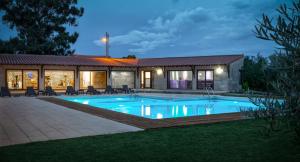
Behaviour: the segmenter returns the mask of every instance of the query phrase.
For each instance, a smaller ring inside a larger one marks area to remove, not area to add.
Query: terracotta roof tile
[[[230,55],[206,56],[184,57],[177,57],[155,58],[129,59],[117,58],[110,58],[98,56],[86,56],[82,55],[66,56],[42,55],[22,55],[4,54],[0,54],[0,65],[10,64],[13,65],[68,65],[91,66],[116,66],[123,67],[142,66],[140,67],[147,66],[166,66],[203,65],[210,65],[225,64],[229,64],[239,59],[243,58],[243,55]]]

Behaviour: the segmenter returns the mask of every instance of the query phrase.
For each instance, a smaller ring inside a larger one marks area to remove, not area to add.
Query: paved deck
[[[143,130],[142,129],[117,122],[78,111],[30,97],[13,97],[9,98],[0,98],[0,146],[2,146],[40,141],[78,137],[96,135],[117,133],[135,131]]]

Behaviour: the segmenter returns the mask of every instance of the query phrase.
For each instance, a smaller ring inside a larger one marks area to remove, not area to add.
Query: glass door
[[[150,71],[141,71],[141,88],[152,88],[152,72]]]

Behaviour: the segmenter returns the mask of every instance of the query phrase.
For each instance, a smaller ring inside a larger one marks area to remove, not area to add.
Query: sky
[[[258,53],[267,56],[274,52],[276,45],[270,41],[261,40],[255,37],[254,27],[261,18],[263,13],[272,17],[277,16],[276,8],[283,3],[290,3],[290,0],[186,0],[79,0],[78,6],[83,7],[85,11],[83,16],[79,18],[77,27],[68,27],[69,32],[76,31],[80,34],[76,43],[71,47],[75,49],[75,54],[88,55],[104,55],[105,49],[101,39],[107,31],[110,36],[110,56],[115,57],[121,57],[133,54],[140,58],[155,57],[199,56],[203,55],[236,54],[255,55]],[[0,20],[0,39],[6,40],[13,36],[17,33],[12,31]]]

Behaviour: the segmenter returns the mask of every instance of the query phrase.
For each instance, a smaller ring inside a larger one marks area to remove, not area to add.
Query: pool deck
[[[245,118],[240,112],[235,113],[217,114],[198,116],[184,117],[175,118],[159,119],[153,119],[145,118],[128,114],[117,112],[105,109],[102,109],[88,105],[73,102],[64,100],[56,97],[42,97],[38,99],[46,101],[72,109],[84,112],[115,121],[144,129],[148,129],[166,127],[181,126],[197,124],[202,124],[222,122],[226,121],[241,120]],[[195,95],[189,94],[191,95],[181,94],[168,94],[140,93],[139,95],[158,97],[179,98],[183,96],[188,97],[194,97],[200,95]]]
[[[58,139],[62,139],[86,136],[119,133],[126,132],[139,131],[143,129],[132,126],[104,118],[68,108],[32,97],[23,97],[0,98],[0,147],[2,146],[26,143],[38,141],[44,141]]]

